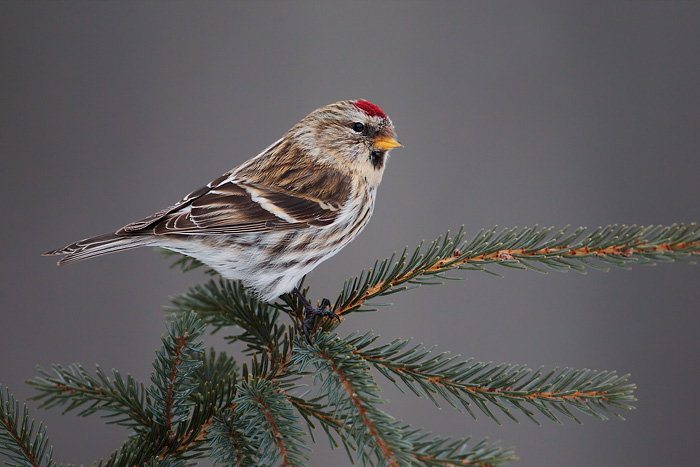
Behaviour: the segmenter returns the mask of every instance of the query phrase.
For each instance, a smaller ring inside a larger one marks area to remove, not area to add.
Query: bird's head
[[[298,133],[307,148],[314,147],[318,150],[313,152],[319,163],[332,165],[343,171],[366,177],[369,182],[378,184],[384,171],[388,152],[393,148],[402,146],[397,140],[393,124],[387,115],[377,106],[365,100],[349,100],[338,102],[319,108],[303,119],[295,128],[302,131],[303,135]]]

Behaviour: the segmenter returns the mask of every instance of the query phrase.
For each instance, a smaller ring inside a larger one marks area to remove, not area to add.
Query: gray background
[[[22,381],[36,375],[34,365],[79,362],[91,369],[96,364],[147,380],[165,321],[161,306],[201,276],[171,271],[160,256],[144,249],[60,268],[39,253],[87,236],[108,231],[160,209],[262,150],[313,108],[341,99],[368,98],[390,114],[405,148],[394,151],[382,184],[373,221],[356,241],[309,276],[312,296],[335,298],[344,280],[391,253],[465,224],[469,236],[488,226],[650,224],[699,221],[700,125],[700,2],[527,2],[267,3],[0,2],[0,153],[2,157],[0,381],[23,400],[33,393]],[[561,427],[542,418],[542,428],[529,422],[496,424],[480,415],[478,420],[400,393],[380,377],[392,415],[442,435],[488,437],[516,447],[522,465],[688,465],[697,460],[698,404],[698,312],[700,266],[663,264],[626,271],[552,274],[499,270],[505,279],[470,272],[468,280],[394,295],[394,306],[377,313],[350,316],[339,332],[373,329],[385,339],[415,336],[420,342],[484,361],[617,370],[639,385],[637,406],[625,422],[584,417],[582,426],[566,420]],[[94,419],[32,409],[32,416],[47,422],[57,460],[87,464],[121,445],[126,431]],[[322,434],[312,465],[348,464],[344,452],[329,452]]]

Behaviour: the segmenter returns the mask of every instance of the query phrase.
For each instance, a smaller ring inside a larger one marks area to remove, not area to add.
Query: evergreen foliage
[[[336,332],[342,324],[329,319],[320,321],[310,344],[299,333],[304,308],[296,297],[286,294],[278,304],[259,301],[240,284],[216,276],[173,299],[169,310],[173,313],[154,363],[149,386],[113,370],[108,374],[98,367],[93,374],[78,364],[41,369],[31,382],[42,409],[58,407],[83,417],[97,415],[132,432],[121,447],[95,466],[119,466],[182,467],[207,457],[219,465],[305,465],[311,456],[310,442],[321,427],[333,447],[343,446],[349,457],[367,465],[451,465],[498,466],[515,459],[513,450],[486,442],[435,436],[395,419],[386,411],[375,375],[380,374],[404,392],[449,405],[476,418],[476,410],[500,424],[500,415],[516,421],[523,417],[539,424],[543,418],[559,423],[562,416],[579,422],[582,414],[605,420],[632,408],[634,384],[612,371],[530,368],[520,365],[492,365],[442,353],[401,338],[380,345],[373,333],[352,333],[344,337]],[[467,270],[494,273],[486,268],[497,265],[519,269],[585,272],[586,267],[602,269],[663,261],[685,261],[700,253],[700,228],[695,224],[662,227],[610,226],[588,233],[583,227],[572,232],[533,228],[483,231],[468,241],[461,230],[453,237],[446,235],[424,247],[376,262],[373,267],[345,283],[332,309],[343,318],[355,311],[375,311],[380,304],[370,300],[446,279],[460,279]],[[10,466],[56,466],[44,425],[36,426],[7,389],[0,386],[0,454]],[[246,347],[241,358],[203,347],[202,337],[207,329],[213,333],[223,329],[235,333],[227,340],[242,342]],[[174,265],[186,271],[202,266],[193,259],[167,253],[176,258]],[[303,390],[305,380],[313,382],[312,390]],[[286,314],[292,323],[281,322]]]
[[[52,457],[52,447],[49,446],[46,434],[47,428],[41,424],[36,428],[34,420],[30,421],[26,404],[20,409],[20,404],[8,390],[0,385],[0,453],[6,457],[5,464],[19,466],[44,466],[51,467],[56,465]]]

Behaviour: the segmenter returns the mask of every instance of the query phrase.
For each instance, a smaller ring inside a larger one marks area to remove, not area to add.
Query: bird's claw
[[[305,310],[305,316],[302,325],[302,331],[308,343],[311,344],[310,333],[314,326],[315,319],[317,316],[328,317],[332,319],[337,319],[340,323],[340,318],[334,311],[330,309],[331,303],[329,299],[325,298],[322,299],[319,307],[313,307],[299,291],[295,289],[295,292],[301,300]]]
[[[320,305],[316,310],[318,312],[318,316],[329,317],[333,319],[337,319],[340,323],[340,318],[334,311],[330,309],[331,303],[328,298],[323,298]],[[326,308],[330,308],[327,311]]]

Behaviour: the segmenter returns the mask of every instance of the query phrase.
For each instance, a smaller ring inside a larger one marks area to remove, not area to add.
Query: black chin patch
[[[370,157],[370,161],[373,167],[378,170],[380,169],[384,166],[386,153],[383,151],[376,151],[376,150],[371,152]]]

